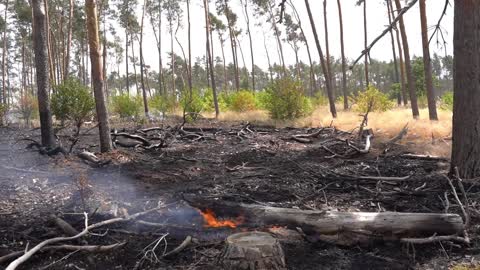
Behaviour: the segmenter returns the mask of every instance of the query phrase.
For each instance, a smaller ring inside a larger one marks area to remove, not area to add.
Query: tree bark
[[[187,6],[187,14],[188,34],[188,71],[187,69],[188,77],[188,83],[190,92],[194,91],[193,90],[192,77],[192,61],[191,38],[191,29],[190,10],[190,0],[186,0]],[[213,52],[213,47],[212,50]]]
[[[327,1],[325,0],[323,0],[324,21],[325,39],[326,57],[326,61],[328,76],[328,78],[331,84],[333,84],[333,79],[331,65],[330,53],[329,44],[328,27],[327,8]]]
[[[233,62],[235,71],[235,82],[236,90],[239,91],[240,89],[240,81],[239,76],[238,63],[236,53],[236,46],[235,35],[233,27],[230,16],[229,15],[231,11],[229,9],[227,0],[224,0],[224,12],[227,19],[227,25],[229,30],[229,34],[231,45]]]
[[[281,42],[280,35],[281,34],[277,26],[277,23],[275,19],[270,1],[268,1],[268,9],[273,30],[274,30],[274,35],[276,38],[277,43],[279,51],[281,64],[282,65],[283,77],[286,77],[287,75],[285,60],[283,51],[283,47]]]
[[[347,63],[345,55],[344,40],[343,18],[341,4],[340,0],[337,0],[338,10],[339,14],[340,36],[341,53],[342,61],[342,91],[344,99],[344,110],[348,110],[349,106],[348,101],[347,78]]]
[[[125,30],[125,51],[126,55],[125,56],[126,74],[126,90],[128,96],[130,93],[129,86],[130,88],[129,77],[129,58],[128,53],[129,49],[128,30],[128,23],[127,21],[127,26]]]
[[[394,28],[396,34],[396,38],[399,55],[400,73],[400,78],[401,90],[402,98],[404,106],[408,106],[408,100],[406,87],[405,74],[405,68],[403,56],[403,52],[401,43],[401,39],[399,31],[395,24],[393,28]],[[393,19],[395,15],[392,2],[394,0],[387,0],[387,5],[389,6],[392,17]]]
[[[337,114],[335,106],[335,100],[333,90],[331,85],[331,81],[329,78],[327,66],[324,57],[319,40],[312,14],[308,0],[305,0],[305,3],[307,10],[313,34],[314,34],[315,41],[320,58],[322,69],[324,75],[326,88],[330,106],[330,111],[332,115],[333,119],[337,117]]]
[[[55,140],[53,131],[52,120],[48,91],[49,91],[49,76],[47,40],[45,3],[41,0],[32,0],[33,22],[34,28],[33,36],[35,56],[35,60],[37,72],[37,92],[38,100],[41,131],[42,145],[49,148],[53,148],[55,145]]]
[[[4,17],[5,27],[3,35],[3,42],[2,63],[2,102],[3,104],[7,104],[7,100],[6,81],[6,67],[7,47],[7,40],[8,20],[8,12],[9,0],[5,1],[5,13]]]
[[[437,113],[434,86],[433,87],[432,67],[430,53],[429,44],[428,29],[426,13],[426,0],[419,0],[420,10],[421,24],[422,32],[421,30],[422,38],[423,54],[424,70],[425,82],[427,98],[428,102],[429,116],[430,120],[438,121]]]
[[[248,9],[248,1],[250,0],[243,0],[245,1],[244,6],[244,10],[247,26],[247,31],[249,39],[250,44],[250,48],[252,69],[251,73],[252,77],[252,87],[253,91],[256,91],[255,70],[254,52],[253,50],[253,43],[250,26],[250,19]]]
[[[451,160],[453,172],[457,167],[461,177],[465,179],[472,179],[480,176],[480,56],[478,53],[480,46],[480,2],[476,0],[455,0],[454,5],[454,95],[453,122],[453,133],[452,156]]]
[[[399,21],[401,35],[402,37],[403,49],[406,69],[407,81],[409,92],[413,117],[414,119],[418,119],[419,115],[419,112],[417,100],[417,96],[415,86],[415,79],[413,74],[413,70],[411,64],[409,48],[407,36],[404,21],[402,16]],[[395,0],[396,7],[399,12],[402,8],[399,0]]]
[[[214,73],[213,61],[210,48],[210,40],[209,36],[211,31],[210,30],[211,25],[209,15],[209,0],[204,0],[205,21],[206,25],[206,36],[207,56],[207,60],[209,64],[209,71],[211,80],[213,96],[214,100],[215,112],[215,118],[218,119],[219,113],[218,99],[217,98],[216,85]]]
[[[69,22],[68,25],[68,33],[66,49],[66,53],[64,65],[64,79],[67,79],[69,74],[70,54],[71,50],[72,32],[72,28],[74,16],[74,1],[70,0]]]
[[[110,132],[108,113],[106,105],[104,90],[103,86],[104,82],[103,72],[101,59],[99,33],[98,29],[97,6],[95,0],[86,0],[85,4],[87,19],[87,26],[90,51],[91,67],[92,79],[94,87],[94,93],[96,105],[97,119],[99,124],[100,146],[101,152],[108,152],[112,150],[112,142]]]
[[[396,83],[400,83],[400,78],[398,66],[397,59],[395,44],[395,39],[393,33],[393,29],[390,30],[391,42],[392,46],[393,60],[395,75],[395,81]],[[389,22],[390,26],[392,23],[392,19],[389,0],[387,0],[387,9]],[[397,96],[398,105],[400,106],[402,102],[402,98],[401,93],[398,93]]]
[[[144,21],[147,3],[148,3],[148,0],[144,2],[141,21],[140,36],[139,46],[140,60],[140,68],[141,80],[141,84],[143,99],[145,116],[146,116],[148,120],[149,117],[149,111],[148,104],[147,95],[145,87],[145,78],[144,72],[145,72],[144,68],[143,49],[143,37]]]

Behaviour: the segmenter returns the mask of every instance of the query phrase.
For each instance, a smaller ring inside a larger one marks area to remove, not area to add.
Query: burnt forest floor
[[[72,244],[107,245],[126,242],[123,247],[107,252],[46,251],[35,255],[18,269],[222,269],[216,266],[226,236],[240,230],[273,230],[269,228],[239,226],[235,228],[207,228],[199,211],[188,206],[182,198],[191,195],[228,201],[288,208],[376,212],[381,211],[445,213],[445,192],[449,198],[449,212],[461,214],[460,208],[451,195],[451,190],[443,175],[449,171],[449,161],[441,158],[431,158],[406,155],[411,149],[373,137],[373,144],[368,154],[361,153],[364,144],[355,140],[357,135],[331,128],[311,129],[280,128],[239,123],[219,123],[201,121],[180,131],[173,125],[159,124],[160,130],[142,131],[135,125],[117,124],[118,132],[142,136],[155,143],[157,147],[121,147],[139,144],[134,140],[118,137],[117,148],[112,154],[98,156],[111,163],[101,167],[88,165],[75,155],[48,157],[25,147],[30,143],[23,138],[39,139],[39,130],[0,128],[0,256],[30,247],[46,239],[62,235],[61,231],[52,223],[52,215],[59,216],[81,232],[84,222],[82,212],[89,212],[89,224],[119,216],[126,216],[162,205],[165,209],[145,217],[142,222],[128,222],[94,230],[92,234],[80,241],[66,242]],[[468,246],[447,242],[413,246],[396,242],[376,243],[372,245],[343,247],[328,243],[305,241],[284,241],[283,245],[289,269],[452,269],[478,269],[480,260],[479,217],[480,186],[466,185],[471,211],[471,225],[469,232],[472,243]],[[96,129],[84,130],[73,152],[98,151]],[[169,251],[178,246],[189,235],[194,239],[183,251],[169,258],[160,258],[164,251]],[[372,177],[407,177],[408,181],[382,181]],[[68,131],[64,130],[58,133],[68,149]],[[156,245],[157,258],[147,251]],[[219,216],[219,219],[234,219],[238,217]]]

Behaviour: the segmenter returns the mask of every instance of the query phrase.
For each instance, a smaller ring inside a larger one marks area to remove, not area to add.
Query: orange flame
[[[200,210],[200,213],[203,217],[205,222],[204,227],[211,227],[215,228],[224,227],[236,228],[238,225],[242,223],[242,218],[238,218],[235,222],[235,220],[226,220],[222,221],[217,219],[214,212],[212,210],[208,209],[204,212]]]

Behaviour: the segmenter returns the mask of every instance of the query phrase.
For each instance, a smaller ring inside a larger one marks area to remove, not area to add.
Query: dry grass
[[[420,109],[420,119],[413,120],[410,108],[399,107],[390,111],[382,113],[370,113],[369,117],[368,128],[372,129],[379,140],[387,140],[397,135],[407,123],[410,130],[407,135],[401,142],[409,146],[417,153],[448,157],[451,149],[450,141],[444,139],[451,136],[451,126],[452,112],[438,110],[439,121],[430,121],[428,118],[428,109]],[[332,125],[341,130],[352,130],[359,127],[363,117],[352,111],[339,111],[337,119],[333,119],[327,107],[320,107],[314,111],[312,115],[308,117],[294,121],[277,121],[270,119],[267,112],[261,110],[242,113],[234,112],[225,112],[221,114],[220,121],[248,121],[252,123],[258,123],[280,127],[288,126],[303,127],[319,127]]]

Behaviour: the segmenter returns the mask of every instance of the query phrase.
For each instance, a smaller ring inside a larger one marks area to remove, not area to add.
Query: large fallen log
[[[433,235],[460,235],[464,229],[462,218],[456,214],[416,213],[383,212],[379,213],[322,211],[279,208],[257,205],[239,204],[216,200],[196,200],[189,201],[190,205],[203,211],[210,208],[218,217],[235,217],[242,216],[246,226],[254,225],[259,227],[278,226],[285,226],[289,228],[301,228],[304,233],[311,236],[319,235],[336,236],[343,234],[348,234],[351,242],[368,242],[372,240],[398,241],[404,238],[410,238],[429,237]],[[352,235],[358,235],[357,238],[352,239]]]

